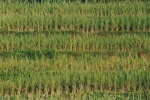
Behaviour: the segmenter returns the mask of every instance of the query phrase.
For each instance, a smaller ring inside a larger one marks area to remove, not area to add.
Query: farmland
[[[81,100],[149,100],[150,98],[150,23],[150,1],[137,0],[124,1],[112,0],[112,2],[101,0],[97,3],[88,1],[86,3],[74,1],[66,2],[48,2],[48,0],[42,3],[36,2],[32,3],[21,0],[17,2],[7,2],[2,0],[0,3],[0,99],[13,100]]]

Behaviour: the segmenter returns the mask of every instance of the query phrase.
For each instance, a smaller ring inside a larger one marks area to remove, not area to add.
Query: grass
[[[133,100],[148,100],[150,96],[150,61],[150,46],[149,7],[149,1],[145,2],[141,1],[137,2],[138,1],[125,2],[115,1],[109,2],[105,3],[84,3],[75,2],[69,3],[51,3],[47,2],[41,3],[31,3],[19,2],[9,3],[1,1],[0,6],[3,9],[0,9],[0,83],[0,99],[17,100],[35,99],[70,100],[78,99],[89,100],[114,100],[118,99]]]

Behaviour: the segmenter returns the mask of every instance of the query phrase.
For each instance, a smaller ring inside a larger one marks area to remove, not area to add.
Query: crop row
[[[145,33],[141,33],[137,34],[136,33],[126,34],[126,33],[119,35],[115,35],[107,33],[103,34],[102,33],[98,34],[89,34],[75,33],[77,32],[72,33],[68,32],[64,32],[63,35],[61,32],[57,34],[58,33],[53,32],[45,33],[38,33],[30,34],[30,33],[25,35],[20,33],[16,33],[8,34],[5,32],[1,34],[0,35],[0,52],[9,52],[17,50],[20,50],[25,51],[23,50],[43,51],[52,50],[56,52],[97,52],[101,53],[114,52],[122,52],[126,53],[128,52],[130,53],[147,52],[150,50],[150,45],[149,47],[150,42],[149,39],[149,35]]]
[[[63,59],[61,55],[61,57],[54,60],[50,60],[46,59],[33,61],[31,60],[19,60],[12,58],[6,60],[0,59],[1,68],[0,72],[1,74],[0,89],[1,93],[8,94],[12,95],[17,94],[19,95],[24,93],[41,94],[42,92],[46,94],[51,94],[56,93],[61,94],[66,93],[70,93],[83,92],[81,93],[92,91],[101,91],[99,92],[106,91],[112,92],[115,91],[126,92],[149,91],[150,89],[150,83],[149,64],[148,59],[144,59],[138,60],[133,58],[114,60],[115,59],[107,60],[108,61],[100,59],[101,60],[99,60],[95,58],[90,61],[82,60],[82,62],[78,60],[79,61],[75,61],[72,59],[67,57]]]
[[[0,20],[0,29],[11,31],[11,30],[18,31],[32,31],[36,30],[40,31],[47,30],[74,30],[86,32],[107,31],[146,31],[150,32],[150,28],[149,21],[150,21],[149,14],[149,10],[148,3],[125,3],[101,4],[96,6],[92,4],[93,5],[85,4],[86,5],[81,4],[77,5],[71,4],[64,5],[56,4],[52,5],[48,3],[40,5],[41,4],[27,4],[24,8],[24,3],[12,4],[6,5],[6,3],[2,3],[2,7],[0,15],[2,16]]]
[[[81,16],[75,17],[62,17],[61,15],[59,16],[48,17],[44,16],[16,16],[12,17],[10,16],[2,18],[1,19],[1,29],[11,31],[11,30],[18,31],[33,31],[38,30],[36,31],[51,30],[75,30],[83,32],[90,32],[109,31],[135,31],[146,32],[150,32],[150,26],[149,22],[150,20],[149,16],[131,16],[113,17],[79,17]]]
[[[80,56],[69,55],[61,54],[58,55],[53,57],[53,59],[48,59],[43,56],[43,57],[39,59],[37,55],[36,59],[24,58],[26,59],[20,59],[19,57],[15,56],[10,57],[6,59],[4,58],[0,58],[0,65],[1,71],[5,71],[5,69],[7,69],[11,72],[15,71],[16,68],[18,68],[23,71],[24,70],[29,70],[34,71],[34,68],[38,70],[42,69],[48,69],[53,71],[61,72],[69,70],[74,71],[78,71],[82,70],[89,71],[101,71],[106,72],[125,71],[136,70],[140,69],[144,70],[149,69],[150,66],[148,65],[150,64],[149,60],[150,59],[145,57],[141,58],[131,56],[123,57],[116,56],[106,57],[101,57],[104,55],[94,55],[90,54],[86,53],[88,54],[83,54]]]
[[[55,15],[59,15],[63,14],[63,16],[112,16],[110,15],[114,16],[121,15],[119,16],[130,15],[148,15],[149,13],[149,6],[150,2],[145,2],[147,3],[141,2],[142,3],[132,2],[133,3],[128,2],[124,2],[118,3],[120,2],[114,2],[116,3],[112,3],[104,4],[106,3],[94,4],[73,4],[75,3],[67,4],[69,3],[64,4],[60,4],[56,3],[52,4],[48,3],[40,4],[35,4],[17,3],[11,3],[9,4],[5,3],[1,3],[0,6],[0,14],[7,15],[11,14],[11,16],[14,15],[30,15],[28,16],[37,15],[50,15],[48,16]]]
[[[110,100],[122,99],[120,100],[124,99],[122,100],[127,99],[134,100],[149,99],[148,95],[149,96],[150,95],[146,92],[139,92],[135,93],[131,92],[120,93],[116,92],[116,93],[101,92],[95,93],[97,92],[89,92],[87,93],[77,93],[75,94],[71,93],[62,95],[54,94],[56,95],[51,95],[39,94],[33,95],[29,93],[30,94],[17,95],[13,96],[7,95],[1,96],[0,99],[15,100],[24,100],[28,99],[35,100],[40,100],[44,99],[45,100],[65,100],[63,99],[68,100],[75,100],[73,99],[82,100],[96,100],[94,99],[98,100],[97,99],[103,100],[112,99]]]

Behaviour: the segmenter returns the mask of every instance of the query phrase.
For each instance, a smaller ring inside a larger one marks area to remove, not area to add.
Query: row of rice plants
[[[11,6],[8,8],[4,6],[4,8],[2,11],[1,16],[2,14],[1,23],[1,29],[4,29],[9,31],[12,30],[20,31],[24,31],[39,30],[37,31],[50,30],[52,29],[57,30],[76,30],[85,32],[104,31],[149,31],[149,14],[147,13],[148,7],[145,7],[146,3],[142,3],[137,9],[137,5],[135,2],[135,6],[132,7],[134,8],[130,8],[131,4],[129,2],[129,7],[127,11],[122,11],[123,9],[119,10],[116,8],[117,4],[112,5],[114,6],[106,7],[110,5],[104,4],[103,4],[102,8],[106,8],[106,10],[99,8],[102,6],[97,6],[99,7],[95,8],[95,5],[90,6],[87,3],[87,7],[89,6],[89,8],[86,12],[86,3],[85,5],[80,5],[79,7],[80,9],[77,8],[71,12],[72,11],[66,10],[71,7],[68,4],[68,8],[66,7],[65,6],[63,10],[61,10],[62,8],[57,5],[56,7],[52,7],[53,10],[51,15],[51,11],[49,11],[49,5],[43,8],[40,8],[47,4],[40,5],[36,4],[35,4],[27,6],[27,8],[21,8],[21,10],[18,8],[24,6],[20,6],[18,3],[18,7],[14,4],[14,6],[12,4],[12,8],[14,7],[14,9],[10,10]],[[96,11],[101,15],[93,15],[96,9],[100,9],[102,11]],[[123,4],[128,6],[128,3]],[[131,11],[131,14],[126,12]],[[121,14],[117,13],[115,12],[121,12]],[[85,12],[85,14],[82,14],[82,12]],[[11,14],[13,16],[7,16]],[[63,6],[65,5],[61,5],[59,6]],[[5,3],[2,4],[5,5]],[[64,13],[67,12],[67,14]],[[80,14],[77,13],[79,12]]]
[[[143,3],[145,2],[140,3],[134,2],[136,3],[130,3],[124,2],[118,3],[120,2],[114,2],[116,3],[111,3],[107,4],[103,3],[99,4],[80,4],[80,3],[76,5],[74,3],[68,4],[69,3],[63,4],[56,4],[58,3],[52,4],[48,3],[42,4],[35,4],[17,3],[10,3],[12,4],[1,3],[1,14],[8,15],[6,14],[19,15],[23,15],[27,14],[28,16],[30,13],[31,17],[33,15],[58,15],[63,14],[63,16],[83,16],[105,16],[128,15],[141,15],[148,14],[149,8],[149,6],[148,6],[150,2]]]
[[[111,93],[105,92],[101,93],[103,92],[96,93],[88,92],[89,93],[80,94],[82,93],[74,94],[72,93],[61,95],[56,94],[48,96],[44,94],[38,95],[34,95],[30,94],[26,95],[19,95],[19,96],[17,95],[13,96],[5,95],[0,97],[0,99],[15,100],[24,100],[28,99],[35,100],[48,100],[46,99],[51,100],[56,100],[54,99],[61,100],[75,100],[73,99],[82,100],[98,100],[96,99],[105,100],[110,99],[112,100],[121,99],[125,100],[124,99],[136,100],[134,99],[139,100],[144,99],[148,99],[150,98],[145,96],[147,95],[146,92],[139,92],[135,93],[131,92],[123,93]]]
[[[111,57],[103,55],[95,55],[87,53],[84,54],[84,53],[80,55],[75,57],[74,55],[63,54],[59,54],[59,55],[53,57],[53,59],[48,59],[43,56],[39,60],[38,55],[35,59],[31,59],[27,57],[25,58],[20,58],[15,55],[11,57],[7,58],[1,58],[1,69],[5,69],[5,66],[8,66],[7,69],[15,69],[14,67],[19,66],[19,65],[23,66],[23,69],[21,69],[22,71],[25,70],[31,69],[33,70],[37,65],[38,70],[43,69],[39,66],[43,66],[43,68],[47,68],[52,70],[59,71],[61,72],[70,70],[72,71],[81,70],[79,69],[90,71],[101,71],[105,72],[113,71],[111,72],[117,71],[121,71],[119,70],[126,71],[142,69],[145,70],[149,68],[149,63],[148,60],[150,59],[145,57],[141,58],[135,57],[131,55],[129,56],[123,57],[125,56],[118,57],[120,56],[113,56]],[[20,68],[22,68],[21,66]],[[10,63],[7,63],[8,62]],[[144,67],[141,67],[142,66]],[[26,68],[28,69],[25,69]]]
[[[148,15],[144,17],[142,16],[130,16],[110,17],[112,16],[106,17],[66,17],[62,17],[61,15],[59,16],[48,17],[42,16],[20,16],[10,17],[10,16],[6,18],[6,16],[3,18],[1,18],[1,22],[2,22],[1,26],[3,30],[12,31],[10,30],[19,31],[35,31],[52,30],[76,30],[82,32],[91,32],[108,31],[131,31],[150,32],[149,23],[150,18],[149,17]]]
[[[58,66],[57,64],[55,65],[47,64],[49,63],[43,61],[39,62],[39,61],[26,60],[8,59],[8,61],[5,61],[1,59],[2,65],[5,67],[2,67],[1,74],[1,89],[0,87],[1,93],[8,95],[15,95],[26,94],[30,93],[33,94],[37,94],[39,95],[43,93],[47,95],[59,94],[57,95],[68,93],[80,93],[97,92],[97,91],[101,92],[105,91],[112,92],[129,92],[127,91],[134,92],[134,93],[143,91],[148,92],[150,88],[149,84],[150,76],[148,68],[149,63],[147,59],[147,67],[146,69],[140,68],[138,70],[134,69],[128,70],[129,71],[120,69],[118,72],[118,70],[110,71],[112,70],[104,71],[96,71],[100,69],[96,69],[92,71],[86,69],[82,70],[81,70],[84,64],[77,69],[75,70],[63,70],[63,71],[56,69]],[[65,68],[64,66],[60,66],[61,69]],[[141,66],[140,64],[136,66]],[[104,67],[107,68],[108,65]],[[72,68],[75,66],[71,66]],[[145,61],[144,64],[146,64]],[[52,66],[53,68],[50,67]]]
[[[54,50],[56,52],[74,52],[78,53],[83,52],[88,52],[107,53],[117,54],[122,53],[127,54],[131,53],[136,54],[142,52],[146,54],[147,53],[148,55],[150,48],[149,43],[150,45],[149,37],[148,33],[143,33],[135,34],[137,33],[128,34],[124,33],[120,35],[110,34],[111,33],[105,34],[107,33],[101,34],[103,33],[88,34],[77,33],[67,32],[61,33],[63,32],[58,32],[40,33],[36,33],[32,34],[32,33],[27,34],[23,33],[12,33],[10,34],[5,32],[1,34],[0,35],[0,53],[5,52],[13,52],[19,50],[24,51],[29,50],[34,51],[38,51],[41,53]]]

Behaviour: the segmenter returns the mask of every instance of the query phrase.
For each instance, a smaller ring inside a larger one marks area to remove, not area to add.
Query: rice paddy
[[[53,1],[47,0],[39,2],[28,2],[28,0],[16,0],[16,2],[12,0],[2,0],[0,3],[0,100],[7,100],[149,100],[150,98],[150,22],[150,1],[136,0],[113,0],[111,1],[107,0],[89,1],[91,0],[83,1]]]

